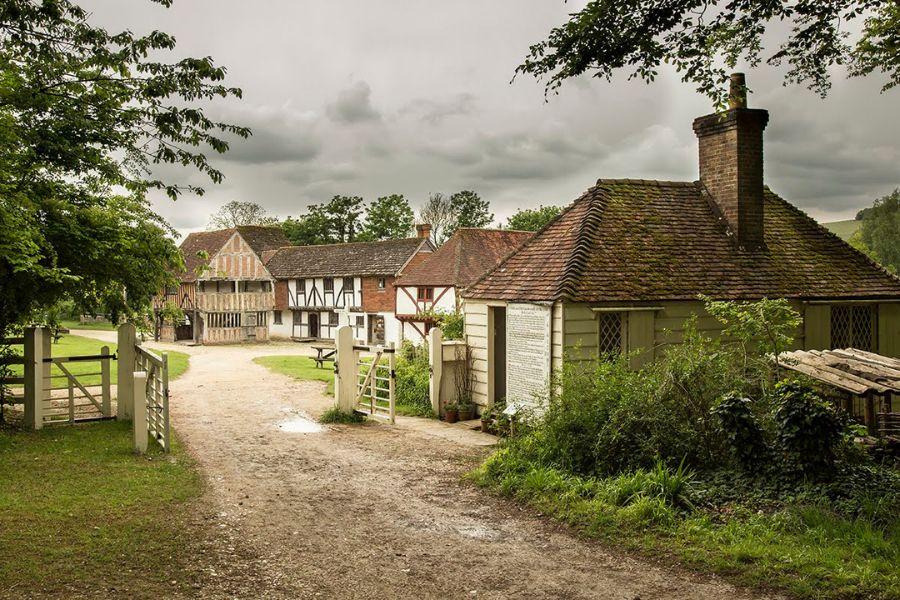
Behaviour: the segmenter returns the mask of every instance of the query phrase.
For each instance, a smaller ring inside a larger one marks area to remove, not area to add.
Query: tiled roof
[[[238,227],[211,231],[197,232],[189,234],[179,247],[185,260],[186,271],[181,276],[181,281],[188,282],[196,280],[198,268],[205,266],[208,262],[197,255],[202,251],[206,253],[208,258],[212,258],[237,231],[262,261],[264,253],[290,244],[280,227],[260,226],[240,226]]]
[[[420,238],[406,238],[406,239],[371,242],[362,242],[309,246],[293,246],[279,249],[267,263],[267,268],[276,279],[303,277],[378,276],[395,276],[420,248],[429,250],[433,248],[427,240]]]
[[[471,228],[460,228],[435,252],[414,266],[407,267],[397,282],[401,286],[449,286],[466,287],[478,279],[534,234],[530,232]]]
[[[722,299],[773,297],[802,298],[853,298],[900,297],[900,281],[793,206],[766,188],[764,210],[765,249],[753,252],[737,249],[730,233],[712,210],[711,201],[699,182],[665,182],[634,180],[601,180],[511,256],[466,291],[465,297],[531,301],[564,299],[576,302],[629,302],[694,299],[700,294]]]

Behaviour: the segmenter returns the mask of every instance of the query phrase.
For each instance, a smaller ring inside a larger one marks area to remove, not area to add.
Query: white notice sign
[[[551,372],[551,306],[525,303],[509,303],[507,307],[507,322],[506,326],[507,338],[506,350],[507,358],[507,402],[522,404],[534,404],[536,394],[542,395],[547,391]]]

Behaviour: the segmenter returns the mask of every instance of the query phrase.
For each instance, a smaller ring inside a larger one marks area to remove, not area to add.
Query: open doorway
[[[308,333],[309,337],[314,338],[320,338],[319,314],[315,312],[309,312],[308,315]]]
[[[506,397],[506,369],[507,365],[506,354],[506,345],[507,341],[506,328],[506,307],[491,307],[493,338],[493,395],[492,402],[496,402]]]

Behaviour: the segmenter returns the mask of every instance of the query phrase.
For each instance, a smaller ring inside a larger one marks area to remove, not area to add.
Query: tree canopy
[[[876,200],[872,207],[860,212],[862,216],[859,230],[852,236],[850,241],[853,245],[867,254],[894,274],[900,273],[900,189],[895,189],[892,193]]]
[[[402,194],[393,194],[380,197],[368,205],[366,210],[365,227],[360,237],[367,240],[380,240],[405,238],[411,235],[414,224],[414,213],[409,203]]]
[[[553,205],[541,206],[535,209],[520,209],[507,220],[507,228],[512,230],[527,231],[538,231],[555,218],[561,213],[561,207]]]
[[[442,244],[449,236],[448,229],[450,229],[455,219],[453,212],[451,208],[449,198],[440,192],[430,194],[419,213],[419,220],[423,223],[428,223],[432,225],[431,233],[432,241],[437,245]]]
[[[565,80],[587,73],[608,80],[618,73],[652,83],[663,63],[673,65],[685,82],[693,83],[698,91],[712,98],[718,107],[727,102],[727,77],[740,61],[754,68],[762,62],[777,66],[786,65],[785,84],[803,84],[824,97],[830,88],[832,67],[846,64],[849,76],[884,75],[883,92],[900,83],[900,4],[895,0],[775,0],[764,2],[741,0],[590,0],[583,9],[571,15],[568,21],[552,29],[546,39],[533,45],[517,71],[545,80],[548,91],[556,90]],[[862,32],[857,41],[851,41],[848,31],[857,21]],[[763,46],[770,40],[777,46],[770,51]]]
[[[264,207],[255,202],[245,201],[231,201],[223,205],[210,219],[210,229],[224,229],[247,225],[277,225],[277,219],[269,215]]]
[[[482,228],[491,224],[494,216],[490,211],[489,201],[483,199],[476,192],[469,190],[462,190],[451,195],[449,201],[450,209],[454,217],[446,235],[451,235],[458,228],[463,227]]]
[[[173,199],[188,191],[203,193],[203,188],[164,179],[154,174],[155,165],[166,164],[194,167],[214,182],[222,181],[223,174],[209,164],[204,151],[226,152],[228,135],[247,137],[249,129],[209,119],[200,105],[206,100],[241,96],[240,89],[224,86],[225,70],[207,57],[163,61],[175,47],[175,38],[158,30],[139,37],[127,30],[113,34],[92,24],[88,13],[71,0],[8,0],[0,4],[0,249],[0,333],[45,307],[67,297],[77,302],[83,311],[128,312],[144,309],[168,272],[180,262],[174,243],[165,236],[174,232],[148,208],[147,193],[159,189]],[[153,0],[166,8],[172,0]]]

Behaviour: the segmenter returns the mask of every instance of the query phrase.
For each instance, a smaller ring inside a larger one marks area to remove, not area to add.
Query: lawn
[[[84,323],[74,320],[64,320],[60,322],[60,327],[67,329],[98,330],[106,330],[111,331],[115,330],[115,326],[111,323],[107,321],[93,322],[88,322]]]
[[[254,362],[274,372],[289,376],[299,380],[308,381],[321,381],[327,383],[326,390],[327,395],[334,395],[334,372],[330,362],[321,368],[317,368],[315,361],[310,357],[304,356],[280,356],[276,355],[253,358]]]
[[[0,549],[0,594],[69,596],[81,592],[139,597],[165,597],[190,590],[191,576],[185,568],[197,558],[188,550],[197,542],[188,522],[192,502],[202,493],[202,477],[176,441],[169,456],[164,456],[155,444],[145,457],[132,454],[131,424],[111,421],[86,425],[45,428],[36,432],[0,430]]]
[[[118,345],[113,342],[104,342],[90,338],[72,335],[63,335],[59,342],[51,344],[51,354],[55,357],[86,355],[99,355],[103,346],[108,346],[111,353],[115,353]],[[100,368],[99,362],[87,361],[89,362],[78,362],[66,363],[66,368],[84,385],[100,385],[100,375],[93,375],[99,372]],[[169,370],[169,377],[170,381],[178,377],[185,372],[188,366],[188,355],[180,352],[168,352]],[[117,372],[116,363],[111,363],[111,380],[114,385],[117,380]],[[65,385],[65,378],[55,378],[53,382],[55,386]],[[22,365],[12,367],[13,375],[20,375],[22,371]],[[54,365],[51,369],[51,375],[63,375],[61,371]],[[21,353],[21,346],[16,351]]]
[[[844,240],[848,240],[859,228],[861,222],[856,220],[847,220],[843,221],[839,221],[827,223],[823,223],[824,226]]]

